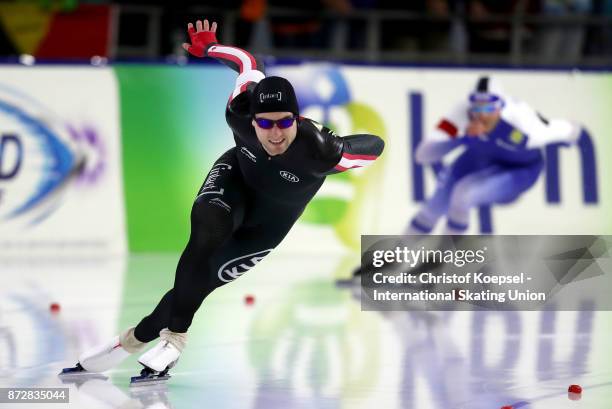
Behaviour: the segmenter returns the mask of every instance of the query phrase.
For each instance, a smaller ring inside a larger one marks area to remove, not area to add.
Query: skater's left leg
[[[242,224],[247,206],[253,193],[244,183],[236,155],[236,148],[232,148],[219,158],[209,173],[194,203],[191,213],[191,231],[189,241],[178,263],[173,289],[171,311],[167,327],[172,333],[186,333],[191,324],[193,317],[203,301],[214,289],[221,285],[210,269],[211,258],[218,252]]]
[[[173,289],[166,294],[152,313],[139,323],[136,334],[139,339],[154,339],[159,335],[161,342],[140,357],[139,361],[145,368],[139,377],[132,377],[132,383],[137,383],[164,380],[168,378],[167,372],[177,361],[186,344],[188,329],[197,310],[203,301],[214,289],[223,284],[214,274],[209,264],[214,253],[221,252],[225,244],[232,236],[234,227],[232,214],[217,206],[211,204],[208,198],[204,200],[196,200],[192,212],[192,228],[189,242],[178,263]]]
[[[256,202],[252,207],[246,210],[253,218],[253,214],[266,216],[264,220],[257,217],[247,221],[232,234],[225,244],[213,255],[206,269],[208,275],[207,282],[212,284],[204,287],[208,296],[214,289],[232,281],[240,276],[253,267],[275,248],[287,234],[301,213],[303,208],[274,207]],[[132,383],[138,383],[167,378],[166,371],[176,363],[185,345],[186,334],[170,327],[161,331],[160,336],[162,341],[139,358],[139,362],[145,367],[141,376],[132,378]],[[177,297],[176,286],[169,298]],[[194,317],[191,313],[189,321]],[[172,316],[169,321],[172,326]]]
[[[251,191],[244,185],[236,156],[236,149],[232,148],[219,157],[211,169],[196,197],[191,210],[190,221],[191,228],[189,240],[179,260],[176,271],[173,289],[166,293],[152,312],[140,321],[135,330],[135,335],[138,340],[148,342],[157,338],[163,328],[167,328],[176,333],[185,333],[189,327],[194,314],[204,299],[218,285],[210,271],[210,259],[214,253],[218,251],[242,222],[247,198]]]
[[[488,161],[484,158],[476,151],[468,149],[438,175],[435,192],[420,207],[418,211],[404,231],[404,235],[421,235],[430,234],[435,227],[439,219],[447,213],[453,190],[457,182],[470,173],[476,172],[489,166]]]
[[[160,331],[164,328],[169,328],[172,332],[185,333],[189,327],[194,314],[204,300],[218,285],[209,268],[210,258],[230,237],[234,229],[234,221],[232,215],[206,201],[196,200],[192,209],[191,224],[191,235],[188,243],[180,258],[177,266],[173,288],[165,294],[151,313],[140,321],[135,330],[135,336],[139,341],[148,342],[160,336]]]
[[[447,211],[452,190],[455,181],[447,174],[443,174],[438,181],[434,194],[421,206],[402,234],[411,236],[416,235],[430,234],[440,217],[444,215]]]
[[[539,162],[535,164],[523,167],[508,167],[497,165],[493,165],[477,172],[467,175],[457,182],[452,193],[448,213],[447,227],[445,234],[462,234],[468,229],[470,209],[482,205],[498,203],[509,203],[515,200],[536,182],[543,165]]]

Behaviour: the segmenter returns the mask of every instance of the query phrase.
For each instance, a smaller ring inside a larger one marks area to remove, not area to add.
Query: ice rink
[[[354,258],[307,257],[281,253],[271,256],[239,280],[214,292],[203,304],[190,330],[188,345],[166,386],[129,387],[129,378],[141,371],[135,355],[106,375],[65,383],[56,376],[63,367],[73,366],[80,351],[109,338],[147,314],[172,283],[177,254],[136,255],[126,259],[4,259],[0,271],[0,387],[70,387],[70,404],[0,404],[4,407],[134,408],[347,408],[492,409],[511,404],[515,408],[551,409],[570,408],[609,409],[612,396],[610,337],[612,330],[612,312],[361,312],[359,292],[337,287],[331,277],[349,269]],[[580,400],[571,400],[566,389],[571,384],[581,384],[584,390]],[[49,307],[56,301],[61,311],[52,314]],[[256,298],[252,306],[244,302],[247,294]]]

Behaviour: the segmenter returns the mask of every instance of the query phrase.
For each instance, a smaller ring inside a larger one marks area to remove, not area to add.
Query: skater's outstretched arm
[[[417,149],[415,153],[415,159],[418,164],[427,164],[436,162],[440,160],[448,153],[453,150],[462,143],[460,139],[452,139],[444,141],[427,140],[422,142]]]
[[[370,165],[381,155],[384,148],[384,141],[379,137],[375,135],[365,134],[358,134],[354,135],[349,135],[338,139],[342,142],[342,154],[340,159],[331,173],[335,173],[342,172],[349,169],[363,167]]]
[[[249,84],[258,82],[265,77],[263,63],[245,50],[235,47],[223,45],[219,44],[216,35],[217,23],[215,22],[209,25],[208,19],[203,21],[197,20],[195,26],[191,23],[188,24],[188,33],[192,44],[183,43],[183,48],[188,51],[191,55],[198,57],[211,57],[221,62],[235,71],[239,74],[234,89],[231,96],[230,101],[242,92],[246,91]]]
[[[427,138],[421,141],[415,153],[415,159],[417,163],[424,164],[434,163],[442,159],[448,153],[462,144],[461,133],[467,125],[467,115],[468,107],[466,103],[461,103],[439,121],[435,129],[429,134]]]
[[[375,135],[365,134],[358,134],[341,137],[337,135],[330,129],[312,120],[306,118],[302,118],[304,125],[309,127],[312,132],[312,136],[315,141],[317,152],[317,156],[328,164],[329,168],[325,173],[327,175],[342,172],[349,169],[363,167],[370,165],[381,155],[385,145],[383,140],[379,137]]]

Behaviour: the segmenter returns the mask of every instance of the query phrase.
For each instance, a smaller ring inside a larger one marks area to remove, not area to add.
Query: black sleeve
[[[384,148],[384,141],[378,136],[367,134],[359,134],[342,137],[337,136],[332,130],[316,122],[305,118],[315,130],[314,135],[319,158],[329,165],[329,169],[326,174],[338,173],[353,168],[362,167],[367,166],[372,163],[381,155]]]
[[[376,135],[364,134],[347,135],[341,139],[343,143],[342,155],[339,161],[329,173],[329,174],[342,172],[349,169],[367,166],[374,162],[382,153],[384,149],[384,141]]]

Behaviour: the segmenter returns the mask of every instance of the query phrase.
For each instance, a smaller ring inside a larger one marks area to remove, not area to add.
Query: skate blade
[[[78,363],[73,367],[63,368],[61,372],[58,375],[59,378],[63,380],[76,379],[101,379],[105,380],[109,378],[99,373],[94,372],[90,372],[86,370],[82,367],[80,363]]]
[[[153,376],[139,376],[131,377],[130,387],[144,387],[152,385],[157,385],[165,383],[169,379],[171,378],[171,375],[167,374],[163,376],[151,375]]]

